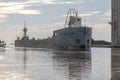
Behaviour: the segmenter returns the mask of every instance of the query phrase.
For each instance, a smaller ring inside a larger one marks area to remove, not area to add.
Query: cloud
[[[87,12],[93,14],[98,14],[102,12],[99,11],[89,11],[91,12]]]
[[[109,10],[105,13],[105,17],[106,16],[110,17],[111,15],[111,10]]]
[[[81,17],[92,16],[94,14],[86,13],[84,14],[77,14]],[[61,15],[61,17],[66,17],[68,15]]]
[[[32,4],[40,4],[53,5],[63,5],[67,4],[68,5],[73,4],[77,4],[85,2],[85,0],[73,0],[75,1],[70,0],[72,1],[68,0],[64,1],[58,0],[27,0],[27,2],[25,3]]]
[[[23,14],[29,15],[27,14],[31,15],[34,15],[39,14],[41,13],[37,10],[16,10],[16,13]]]
[[[106,10],[108,11],[104,12],[102,18],[101,17],[102,20],[110,22],[111,20],[111,10]]]
[[[81,17],[93,16],[93,15],[101,13],[100,11],[89,11],[85,13],[81,13],[77,15]],[[61,15],[61,17],[66,17],[68,15]]]
[[[79,4],[85,2],[85,0],[77,0],[71,1],[67,0],[69,1],[65,0],[67,1],[54,1],[54,4],[57,5],[66,5],[64,4],[68,5],[75,4]]]
[[[4,22],[6,20],[7,16],[8,15],[0,15],[0,22]]]
[[[88,13],[84,14],[79,14],[79,16],[84,17],[88,16],[92,16],[94,14]]]
[[[42,4],[55,4],[55,2],[53,2],[57,0],[28,0],[26,2],[26,3],[31,4],[39,4],[37,3]]]
[[[12,14],[17,14],[30,15],[34,15],[41,14],[41,12],[42,11],[38,10],[27,9],[28,6],[31,6],[29,5],[25,2],[19,2],[21,3],[17,2],[7,2],[9,3],[5,2],[0,2],[0,20],[1,18],[0,22],[7,20],[7,17],[10,17],[7,15]]]
[[[40,11],[38,10],[27,9],[25,8],[29,5],[25,5],[25,3],[16,3],[18,2],[14,3],[16,2],[11,3],[13,2],[8,3],[0,2],[0,7],[1,5],[0,10],[0,14],[12,14],[16,13],[21,14],[40,14]]]
[[[68,6],[68,4],[72,4],[76,3],[71,1],[67,1],[65,2],[57,2],[54,4],[59,5],[63,5],[67,4]]]
[[[96,15],[97,14],[102,13],[99,11],[88,11],[88,12],[81,14],[78,15],[82,17],[83,17]]]
[[[11,14],[15,14],[30,15],[35,15],[42,14],[41,10],[35,9],[37,10],[29,8],[37,5],[41,6],[39,5],[64,5],[68,4],[67,5],[74,4],[78,3],[77,4],[82,2],[86,2],[84,0],[80,0],[79,2],[79,0],[71,1],[67,0],[67,1],[53,0],[25,0],[27,1],[23,1],[11,2],[13,1],[9,2],[11,1],[8,2],[0,1],[0,15],[3,16],[3,15],[6,16],[6,17],[1,19],[5,19],[1,21],[4,21],[8,18],[7,17],[10,17],[7,15]]]

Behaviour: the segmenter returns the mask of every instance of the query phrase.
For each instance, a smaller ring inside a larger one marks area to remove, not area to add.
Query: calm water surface
[[[0,50],[0,80],[110,80],[111,78],[111,74],[113,71],[111,73],[111,49],[109,48],[92,48],[91,51],[80,51],[82,52],[76,51],[61,51],[49,50],[31,49],[20,49],[10,48],[6,48],[6,50]],[[113,66],[112,68],[114,68]]]

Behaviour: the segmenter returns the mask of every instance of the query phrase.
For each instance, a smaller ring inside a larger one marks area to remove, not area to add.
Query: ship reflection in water
[[[60,51],[62,52],[55,52],[54,55],[54,67],[55,65],[54,69],[56,72],[57,73],[61,73],[59,72],[64,71],[64,73],[62,73],[61,79],[63,76],[66,77],[67,80],[91,80],[91,74],[90,76],[91,72],[91,53],[89,52],[70,52],[66,51],[68,52],[64,52]]]
[[[112,54],[111,53],[112,57],[112,80],[120,80],[120,49],[115,49],[115,48],[111,50]]]
[[[110,65],[110,60],[111,56],[110,49],[107,49],[95,48],[90,51],[68,51],[55,51],[51,50],[29,49],[23,49],[7,48],[6,50],[2,51],[0,51],[0,80],[110,80],[110,70],[111,72]],[[104,59],[101,59],[102,58]],[[107,63],[109,64],[106,64]]]

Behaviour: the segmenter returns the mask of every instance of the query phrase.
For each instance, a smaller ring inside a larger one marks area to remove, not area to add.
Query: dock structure
[[[112,0],[112,10],[111,8],[112,16],[112,20],[111,24],[112,28],[112,37],[111,35],[112,43],[112,47],[118,47],[119,49],[120,45],[120,0]]]

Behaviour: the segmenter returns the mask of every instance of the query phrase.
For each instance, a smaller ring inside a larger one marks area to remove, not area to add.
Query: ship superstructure
[[[82,26],[81,21],[81,19],[78,15],[78,11],[74,9],[70,9],[68,12],[65,24],[65,28],[54,31],[53,40],[54,38],[53,47],[57,49],[70,50],[81,50],[86,49],[84,50],[89,49],[90,49],[91,45],[92,35],[92,29],[88,27],[84,26]]]

